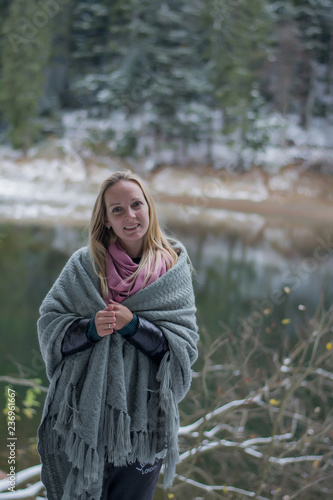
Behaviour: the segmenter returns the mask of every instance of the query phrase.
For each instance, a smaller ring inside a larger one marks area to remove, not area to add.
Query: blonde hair
[[[108,230],[105,224],[107,217],[105,202],[105,193],[107,189],[120,181],[128,181],[135,182],[141,189],[148,206],[149,212],[149,224],[148,229],[144,237],[143,247],[143,251],[138,269],[130,279],[131,284],[133,285],[137,276],[143,268],[145,272],[145,283],[149,278],[150,274],[157,268],[160,257],[165,261],[167,269],[173,267],[177,261],[178,256],[171,246],[159,225],[155,204],[151,195],[140,177],[128,170],[126,171],[116,171],[101,184],[100,188],[92,213],[89,230],[89,245],[95,271],[100,278],[101,292],[102,296],[106,297],[108,293],[108,288],[106,272],[107,247],[118,239],[112,228]]]

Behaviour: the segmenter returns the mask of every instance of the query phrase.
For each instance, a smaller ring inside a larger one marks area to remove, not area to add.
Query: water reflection
[[[258,328],[267,336],[272,346],[279,349],[281,342],[281,320],[291,318],[299,329],[318,307],[324,286],[326,290],[324,301],[328,307],[332,302],[333,290],[333,258],[332,254],[333,228],[324,227],[284,226],[277,222],[260,225],[255,233],[243,223],[229,227],[204,228],[188,224],[172,227],[172,235],[182,240],[185,244],[196,272],[194,279],[200,327],[206,328],[214,339],[225,326],[236,334],[241,327]],[[43,383],[47,383],[43,364],[40,359],[36,331],[36,324],[40,303],[72,252],[84,244],[88,238],[86,229],[63,226],[49,227],[2,225],[0,229],[0,297],[1,309],[0,322],[1,374],[42,379]],[[38,462],[38,457],[29,439],[35,436],[40,417],[40,409],[31,421],[23,416],[18,424],[20,447],[26,450],[18,456],[18,469]],[[295,326],[285,323],[284,334],[295,335]],[[6,454],[0,454],[0,468],[6,469]],[[5,434],[5,418],[1,417],[1,433]],[[18,395],[24,395],[24,389],[18,388]]]
[[[224,324],[235,331],[246,319],[252,326],[262,326],[265,316],[272,322],[287,318],[296,318],[300,323],[313,315],[325,290],[323,298],[326,307],[332,304],[333,288],[333,228],[322,227],[304,228],[297,226],[276,227],[269,225],[259,234],[248,239],[246,234],[228,234],[221,231],[199,231],[194,234],[188,228],[179,233],[188,248],[197,273],[195,284],[200,319],[210,330],[218,335],[218,326]],[[263,318],[260,323],[260,314]]]

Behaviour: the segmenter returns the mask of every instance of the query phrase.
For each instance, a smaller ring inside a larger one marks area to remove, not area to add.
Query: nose
[[[130,207],[129,207],[125,214],[125,219],[131,219],[136,218],[136,215],[134,210]]]

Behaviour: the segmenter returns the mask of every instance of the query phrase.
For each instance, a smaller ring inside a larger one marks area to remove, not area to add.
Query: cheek
[[[117,230],[122,225],[121,221],[119,217],[109,217],[110,223],[113,229]]]
[[[148,228],[150,220],[149,214],[149,210],[147,209],[144,216],[145,224],[146,227]]]

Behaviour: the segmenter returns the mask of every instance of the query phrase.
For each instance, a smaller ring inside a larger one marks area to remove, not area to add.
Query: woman
[[[197,331],[193,288],[186,250],[179,242],[166,238],[160,228],[152,198],[140,178],[130,172],[116,172],[102,184],[93,210],[90,227],[90,244],[74,253],[41,305],[38,326],[39,341],[50,384],[38,433],[38,449],[42,463],[42,477],[49,500],[152,500],[163,458],[164,462],[164,487],[171,486],[179,458],[177,436],[179,426],[178,405],[188,391],[191,381],[191,367],[197,356]]]

